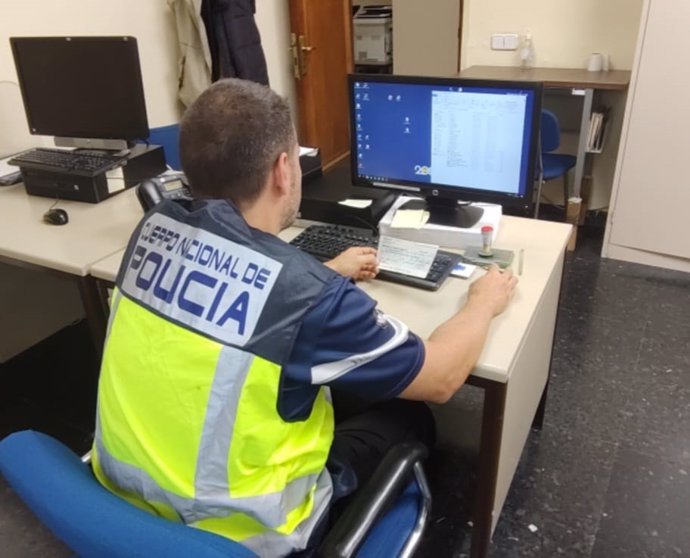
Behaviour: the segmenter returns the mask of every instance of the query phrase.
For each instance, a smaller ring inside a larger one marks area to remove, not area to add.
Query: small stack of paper
[[[390,226],[393,228],[401,228],[420,229],[429,221],[429,212],[425,210],[408,210],[398,209],[395,213]]]

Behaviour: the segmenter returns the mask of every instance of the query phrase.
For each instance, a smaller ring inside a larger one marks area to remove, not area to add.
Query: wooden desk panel
[[[631,72],[627,70],[616,70],[596,72],[590,72],[585,69],[539,68],[522,69],[518,67],[508,66],[472,66],[460,72],[459,77],[477,79],[490,79],[512,81],[538,81],[543,82],[545,87],[584,88],[603,90],[623,90],[627,89],[630,79]]]

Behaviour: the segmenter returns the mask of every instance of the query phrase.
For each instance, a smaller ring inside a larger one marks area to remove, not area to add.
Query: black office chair
[[[10,435],[0,442],[0,470],[16,493],[51,531],[80,557],[117,558],[136,556],[163,556],[170,558],[247,558],[256,556],[245,547],[224,537],[150,514],[111,493],[98,482],[87,463],[65,446],[48,435],[32,431],[22,431]],[[371,558],[409,557],[418,545],[429,513],[431,498],[421,464],[428,451],[420,444],[403,443],[392,448],[382,461],[370,480],[357,494],[321,544],[318,556],[335,558],[357,556]]]
[[[569,195],[568,174],[569,170],[575,166],[577,160],[574,155],[555,153],[551,153],[560,147],[560,125],[555,113],[542,108],[540,130],[540,156],[538,162],[537,177],[538,185],[535,209],[535,217],[539,217],[539,211],[543,184],[547,181],[561,177],[563,178],[564,211],[567,211]]]

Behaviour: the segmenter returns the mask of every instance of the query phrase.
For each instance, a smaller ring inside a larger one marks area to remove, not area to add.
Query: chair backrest
[[[236,558],[255,557],[246,548],[223,537],[155,516],[132,505],[103,488],[79,457],[58,441],[44,434],[32,431],[23,431],[8,436],[0,442],[0,470],[17,494],[50,530],[80,556],[102,558],[164,556],[168,558]]]
[[[560,146],[560,124],[555,114],[548,110],[542,108],[541,117],[540,130],[541,150],[544,154],[555,150]]]
[[[159,145],[163,147],[167,164],[173,169],[178,171],[182,170],[179,153],[179,124],[173,124],[151,129],[148,140],[150,144]]]

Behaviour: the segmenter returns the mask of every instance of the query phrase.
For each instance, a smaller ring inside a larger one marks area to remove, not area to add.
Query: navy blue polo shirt
[[[408,386],[420,371],[425,357],[424,344],[420,338],[408,330],[406,325],[376,308],[376,302],[349,280],[339,278],[330,282],[318,300],[306,314],[287,363],[283,365],[278,405],[278,410],[285,420],[299,420],[308,416],[319,387],[324,385],[357,397],[366,403],[395,398]]]

